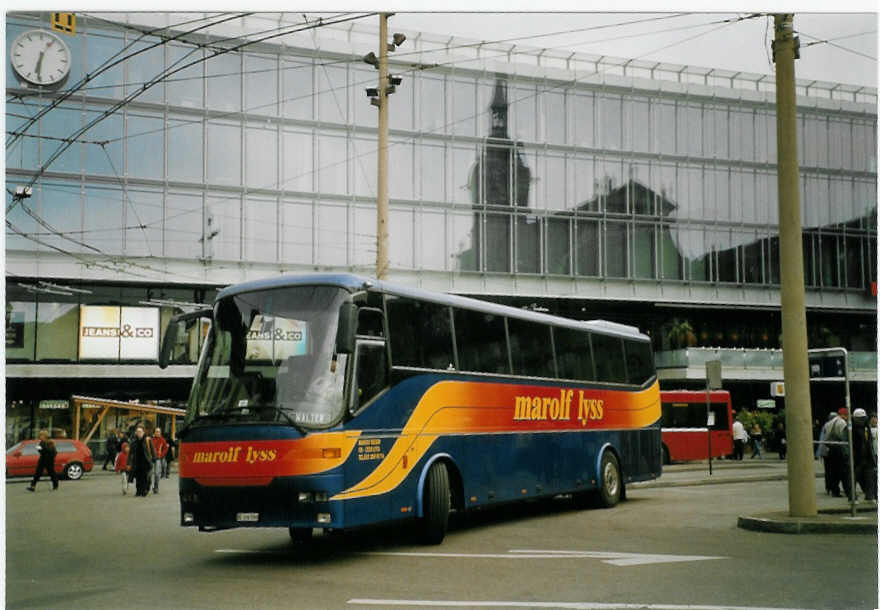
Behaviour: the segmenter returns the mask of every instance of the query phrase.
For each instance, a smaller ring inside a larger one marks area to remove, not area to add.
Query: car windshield
[[[214,318],[188,405],[187,423],[195,425],[201,423],[280,422],[307,428],[325,428],[337,422],[344,410],[344,376],[346,357],[341,354],[334,363],[334,350],[339,308],[347,293],[343,289],[327,286],[298,286],[233,295],[218,301],[214,310]]]

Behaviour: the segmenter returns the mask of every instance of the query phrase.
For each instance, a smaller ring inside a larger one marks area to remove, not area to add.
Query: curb
[[[792,517],[783,513],[772,513],[763,515],[745,516],[738,517],[737,526],[742,529],[768,533],[801,534],[825,533],[863,534],[870,533],[877,534],[877,522],[870,517],[864,517],[865,521],[845,521],[841,519],[828,520],[823,514],[839,514],[838,510],[832,509],[827,511],[819,511],[820,515],[815,518],[804,518]],[[876,516],[876,508],[866,506],[857,508],[857,512],[868,512],[873,511]]]
[[[709,479],[711,478],[680,481],[653,481],[629,483],[628,487],[639,489],[681,487],[726,484],[767,481],[774,481],[787,480],[787,474],[778,474],[774,475],[763,475],[732,477]]]

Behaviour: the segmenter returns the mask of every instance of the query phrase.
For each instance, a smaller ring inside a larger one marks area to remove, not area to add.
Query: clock
[[[33,85],[42,86],[51,86],[61,83],[69,74],[72,62],[70,49],[62,39],[52,32],[41,30],[30,30],[19,35],[12,44],[10,51],[10,59],[13,70],[20,79]]]

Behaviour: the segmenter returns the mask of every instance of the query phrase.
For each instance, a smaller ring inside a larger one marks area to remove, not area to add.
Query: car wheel
[[[615,455],[610,451],[604,451],[600,465],[599,498],[602,506],[609,508],[614,506],[619,502],[622,492],[622,481],[619,464]]]
[[[436,462],[430,466],[425,482],[424,493],[424,514],[422,526],[422,539],[425,544],[439,545],[443,540],[447,531],[451,503],[448,470],[443,462]]]
[[[78,462],[71,462],[66,465],[64,469],[64,473],[67,479],[72,480],[77,480],[83,477],[84,471],[82,464]]]

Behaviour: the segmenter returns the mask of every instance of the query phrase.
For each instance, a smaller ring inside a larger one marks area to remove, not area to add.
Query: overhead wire
[[[836,43],[835,41],[861,36],[863,35],[876,33],[876,30],[850,35],[827,39],[821,39],[817,37],[798,30],[798,34],[815,40],[812,42],[801,45],[801,48],[812,46],[818,44],[827,44],[832,47],[873,61],[877,61],[877,57],[850,48]]]

